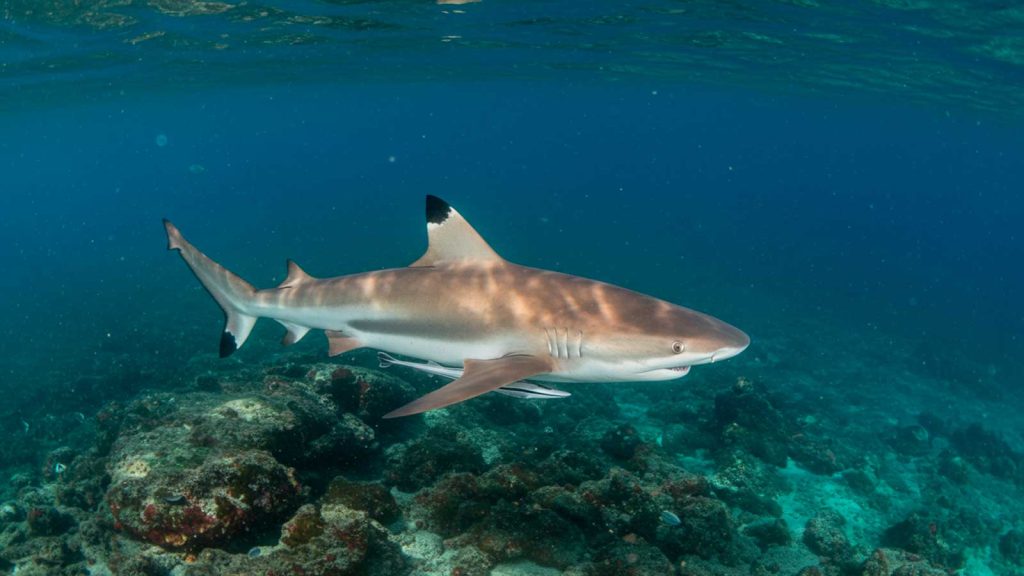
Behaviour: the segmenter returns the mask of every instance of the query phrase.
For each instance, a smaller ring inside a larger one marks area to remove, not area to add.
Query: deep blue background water
[[[800,319],[815,317],[838,332],[911,337],[938,355],[963,355],[1016,375],[1024,317],[1016,297],[1024,286],[1020,224],[1024,209],[1024,133],[1016,120],[968,110],[945,111],[857,97],[825,98],[647,80],[625,84],[562,82],[551,80],[290,85],[129,96],[7,114],[0,149],[4,204],[0,237],[7,254],[0,295],[8,311],[0,338],[7,387],[42,386],[39,372],[62,362],[77,362],[109,347],[140,356],[214,352],[222,317],[179,260],[166,252],[160,217],[170,217],[199,248],[260,287],[280,281],[289,256],[319,277],[403,265],[417,258],[424,247],[423,194],[438,194],[456,206],[504,256],[516,262],[604,279],[712,313],[749,331],[756,340],[798,329]],[[830,348],[828,332],[815,339],[822,359],[850,352]]]

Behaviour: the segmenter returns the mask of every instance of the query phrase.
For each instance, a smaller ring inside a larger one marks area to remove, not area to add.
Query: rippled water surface
[[[984,1],[876,0],[872,2],[800,0],[754,1],[543,2],[534,0],[453,4],[407,1],[377,2],[311,1],[283,2],[233,2],[166,0],[106,0],[56,1],[12,0],[2,5],[3,104],[99,97],[127,90],[192,89],[212,85],[279,82],[358,82],[370,80],[477,80],[485,78],[556,78],[629,82],[641,78],[752,86],[774,91],[833,95],[866,94],[888,101],[926,102],[939,107],[977,109],[1016,116],[1024,103],[1024,9],[1015,3]]]

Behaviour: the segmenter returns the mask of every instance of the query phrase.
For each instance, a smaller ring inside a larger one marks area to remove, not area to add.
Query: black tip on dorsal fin
[[[428,224],[435,224],[439,225],[446,220],[451,211],[451,207],[447,202],[440,198],[432,195],[426,195],[426,220]]]

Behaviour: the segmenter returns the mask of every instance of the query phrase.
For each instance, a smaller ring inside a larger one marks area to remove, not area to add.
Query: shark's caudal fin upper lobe
[[[206,256],[187,241],[169,220],[163,220],[168,239],[168,250],[177,250],[203,286],[220,305],[226,316],[225,328],[220,340],[220,357],[227,357],[242,345],[248,337],[258,317],[245,312],[255,293],[253,286]]]

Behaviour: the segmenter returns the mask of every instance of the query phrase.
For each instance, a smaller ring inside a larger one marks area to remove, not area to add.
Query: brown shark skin
[[[733,327],[710,316],[630,290],[586,278],[504,262],[490,263],[461,263],[385,270],[324,279],[308,279],[289,287],[260,290],[255,295],[256,305],[269,311],[290,308],[327,308],[348,307],[386,312],[388,319],[354,319],[346,325],[325,325],[313,327],[345,332],[348,327],[428,338],[438,336],[451,340],[473,340],[508,331],[522,336],[517,348],[508,352],[515,354],[548,355],[565,360],[585,356],[588,342],[597,337],[603,340],[626,339],[652,333],[670,335],[698,346],[707,338],[743,340],[747,337]]]

